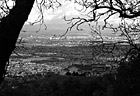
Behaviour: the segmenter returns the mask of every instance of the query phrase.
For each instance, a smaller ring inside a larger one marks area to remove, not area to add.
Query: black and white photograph
[[[0,0],[0,96],[140,96],[140,0]]]

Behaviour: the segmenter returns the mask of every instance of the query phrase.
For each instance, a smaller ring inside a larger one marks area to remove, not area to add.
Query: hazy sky
[[[45,21],[49,22],[48,23],[52,21],[50,20],[57,19],[61,19],[64,15],[69,16],[76,16],[80,14],[74,9],[74,3],[69,1],[65,1],[61,0],[60,2],[62,3],[62,6],[55,10],[49,9],[51,10],[45,10],[44,13],[44,17]],[[36,3],[35,3],[31,13],[29,17],[29,20],[27,21],[34,21],[36,19],[40,12],[39,11],[37,7],[36,8]]]
[[[46,31],[49,30],[47,31],[54,30],[59,30],[59,31],[61,30],[65,32],[67,27],[69,26],[62,18],[65,14],[67,17],[78,16],[79,14],[74,8],[74,3],[72,2],[65,2],[61,0],[62,6],[55,10],[49,9],[51,10],[44,10],[44,21],[47,26],[47,30]],[[30,14],[27,23],[26,21],[24,28],[23,26],[23,30],[32,31],[38,30],[39,26],[36,26],[39,24],[37,24],[34,26],[29,26],[28,22],[33,22],[37,19],[40,14],[40,12],[34,3],[34,6]],[[44,26],[42,24],[42,28],[41,32],[44,31],[46,30],[44,30]]]
[[[40,32],[41,33],[47,32],[46,33],[52,32],[53,35],[53,31],[55,33],[56,31],[62,33],[64,33],[68,27],[69,26],[66,21],[65,22],[62,18],[64,15],[68,17],[66,18],[76,17],[80,15],[80,13],[79,12],[75,10],[75,6],[78,10],[78,7],[80,10],[80,6],[74,4],[74,2],[67,1],[61,0],[62,6],[58,8],[59,9],[53,11],[52,9],[48,10],[45,10],[44,13],[44,19],[45,23],[47,26],[47,30],[43,30],[45,29],[43,25],[42,24],[42,28]],[[34,6],[29,16],[28,21],[29,22],[34,22],[36,20],[40,13],[38,9],[34,3]],[[39,29],[39,28],[38,24],[37,24],[33,26],[31,26],[26,22],[23,28],[23,30],[25,30],[33,33],[34,32]],[[114,23],[114,24],[118,22],[118,19],[117,19],[113,17],[113,18],[110,19],[110,21]],[[82,26],[85,30],[86,31],[80,33],[84,34],[82,33],[87,32],[87,34],[89,34],[87,26]],[[75,31],[75,29],[71,30],[74,31]],[[100,20],[101,22],[104,20]],[[101,9],[100,11],[102,11]]]

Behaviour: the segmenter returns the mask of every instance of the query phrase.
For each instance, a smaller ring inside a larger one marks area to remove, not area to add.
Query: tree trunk
[[[8,61],[11,54],[15,47],[15,45],[21,30],[25,22],[28,18],[28,16],[33,6],[35,0],[16,0],[16,5],[12,8],[7,16],[3,18],[2,19],[0,23],[0,45],[1,43],[0,48],[0,84],[3,81],[4,77],[6,64]]]

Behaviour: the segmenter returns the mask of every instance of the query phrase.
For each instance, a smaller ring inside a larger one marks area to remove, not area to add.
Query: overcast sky
[[[64,15],[68,17],[67,18],[75,17],[80,16],[80,14],[76,9],[75,11],[75,6],[78,10],[78,7],[80,10],[80,6],[74,4],[74,2],[67,1],[61,0],[62,6],[58,8],[59,9],[53,11],[52,9],[48,10],[45,10],[44,13],[44,19],[45,23],[47,26],[47,30],[43,30],[45,29],[43,25],[42,28],[40,32],[41,33],[45,33],[43,32],[49,33],[50,31],[53,35],[55,32],[60,33],[65,33],[65,32],[69,25],[68,26],[67,22],[62,19],[62,18]],[[27,23],[30,22],[34,22],[36,20],[40,13],[38,9],[34,3],[34,6],[29,16],[28,21],[29,22],[26,22],[23,28],[23,30],[25,30],[33,33],[37,30],[38,30],[39,27],[38,24],[34,25],[35,26],[31,26]],[[86,30],[83,32],[80,33],[82,34],[89,34],[87,26],[81,26]],[[117,19],[113,17],[113,18],[110,19],[111,22],[116,23],[119,21]],[[71,30],[75,32],[75,29]],[[102,21],[104,20],[99,20]],[[102,11],[101,9],[100,11]],[[86,32],[88,33],[85,33]]]
[[[78,12],[75,10],[74,9],[73,3],[71,2],[64,2],[60,1],[63,3],[62,7],[57,8],[59,9],[54,10],[50,9],[51,10],[45,10],[43,14],[44,14],[44,21],[47,26],[47,30],[45,31],[49,30],[47,31],[52,30],[61,30],[65,31],[66,29],[67,26],[68,28],[67,22],[65,22],[62,18],[64,15],[69,16],[76,15],[74,16],[78,15]],[[32,31],[38,30],[39,26],[37,23],[35,26],[31,26],[27,23],[29,22],[33,22],[37,19],[40,14],[40,12],[34,3],[34,6],[28,18],[28,19],[23,28],[23,30]],[[41,32],[46,30],[43,29],[45,29],[43,25],[42,24],[42,28]]]

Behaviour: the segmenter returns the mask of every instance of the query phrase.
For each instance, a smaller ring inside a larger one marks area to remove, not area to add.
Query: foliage
[[[139,57],[137,57],[132,60],[128,62],[121,62],[120,67],[118,69],[117,79],[114,85],[114,96],[125,96],[123,95],[127,96],[131,96],[140,95],[140,83],[139,85],[140,79],[139,80],[140,72],[140,61]]]
[[[19,86],[5,86],[5,88],[1,90],[0,94],[4,94],[0,96],[4,96],[22,96],[106,96],[106,95],[108,88],[109,84],[110,86],[110,81],[107,83],[105,82],[109,80],[107,78],[103,79],[99,77],[90,78],[85,77],[73,76],[50,76],[52,77],[47,77],[43,79],[38,80],[27,83],[19,84]]]

